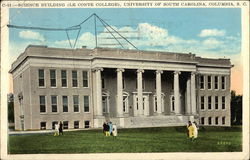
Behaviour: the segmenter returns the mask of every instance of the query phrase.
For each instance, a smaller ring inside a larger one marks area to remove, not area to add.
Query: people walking
[[[192,125],[193,125],[194,131],[194,141],[198,136],[198,130],[199,128],[196,122],[194,121]]]
[[[189,140],[190,138],[193,142],[194,138],[194,128],[191,122],[190,120],[187,127],[189,135]]]
[[[57,122],[55,125],[55,131],[54,136],[59,136],[59,124]]]
[[[104,126],[104,130],[105,136],[110,136],[109,131],[109,125],[105,123],[104,122],[103,128]]]
[[[114,123],[113,128],[112,134],[114,138],[116,138],[118,133],[116,123],[115,125]]]
[[[109,135],[112,135],[113,127],[113,125],[111,121],[108,123],[109,127]]]
[[[59,126],[59,136],[60,134],[63,135],[63,125],[62,121],[60,121]]]

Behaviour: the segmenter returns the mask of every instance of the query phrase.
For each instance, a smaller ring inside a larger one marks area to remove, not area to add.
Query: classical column
[[[162,113],[162,97],[161,92],[162,94],[161,79],[161,74],[164,72],[161,70],[157,70],[156,73],[156,89],[157,103],[157,113],[160,114]]]
[[[138,107],[139,111],[138,113],[139,115],[143,115],[144,114],[143,109],[143,95],[142,80],[142,73],[144,73],[144,70],[140,69],[138,69],[137,72],[137,89],[138,103]]]
[[[191,86],[190,81],[190,77],[188,77],[186,85],[186,114],[189,114],[187,115],[191,114],[191,87],[190,89]]]
[[[117,109],[116,107],[117,111],[117,115],[118,117],[122,117],[123,115],[123,87],[122,78],[123,80],[122,72],[124,72],[124,69],[119,68],[115,71],[117,71]]]
[[[191,74],[191,102],[192,114],[196,114],[196,90],[195,81],[196,81],[195,77],[196,75],[195,74],[197,73],[193,72]]]
[[[174,74],[174,95],[175,103],[174,101],[175,113],[177,114],[181,114],[180,102],[179,87],[179,77],[180,71],[175,71]]]
[[[96,114],[97,116],[101,116],[103,115],[102,106],[102,82],[101,75],[101,71],[103,71],[103,68],[96,68],[95,71],[95,77],[96,83],[95,81],[96,87],[96,109],[97,113]]]

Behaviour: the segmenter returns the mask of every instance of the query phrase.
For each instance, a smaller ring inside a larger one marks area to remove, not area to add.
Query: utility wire
[[[75,27],[73,28],[66,28],[68,29],[60,28],[51,28],[37,27],[32,27],[24,26],[12,25],[8,25],[6,26],[10,28],[25,29],[38,30],[53,31],[58,31],[73,30],[77,30],[80,29]]]

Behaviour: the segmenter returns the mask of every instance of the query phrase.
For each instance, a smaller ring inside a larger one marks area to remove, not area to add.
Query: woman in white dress
[[[198,136],[198,129],[199,129],[196,122],[193,122],[192,124],[194,128],[194,138],[195,140]]]
[[[116,138],[118,133],[117,134],[118,130],[117,132],[117,128],[116,124],[113,124],[113,129],[112,134],[114,138]]]

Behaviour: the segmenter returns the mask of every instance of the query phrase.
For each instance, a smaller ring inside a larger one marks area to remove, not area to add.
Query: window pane
[[[51,86],[54,87],[56,86],[56,71],[54,70],[50,70],[50,78]]]
[[[63,102],[63,112],[68,112],[68,97],[67,96],[63,96],[62,100]]]
[[[51,96],[51,102],[52,108],[52,112],[57,112],[57,96]]]
[[[78,95],[74,95],[73,97],[74,111],[75,112],[79,112],[79,99]]]
[[[89,96],[84,96],[84,112],[89,112]]]
[[[84,71],[82,72],[83,76],[83,87],[88,87],[88,72],[86,71]]]
[[[90,126],[90,122],[89,121],[85,121],[85,128],[89,128]]]
[[[45,97],[46,96],[41,96],[39,97],[40,101],[40,112],[46,112],[46,105],[45,102],[46,104]]]
[[[43,69],[39,69],[38,73],[39,75],[39,86],[45,86],[44,83],[44,70]]]
[[[77,77],[77,71],[73,70],[75,71],[72,71],[72,85],[73,87],[77,87],[78,86]]]
[[[62,87],[67,87],[67,71],[66,70],[62,70],[61,73],[61,77]]]
[[[46,122],[41,122],[40,125],[40,129],[42,130],[46,130]]]
[[[74,121],[74,129],[78,129],[79,127],[79,121]]]
[[[63,121],[63,129],[68,129],[68,121]]]
[[[208,89],[211,89],[211,76],[208,76]]]

